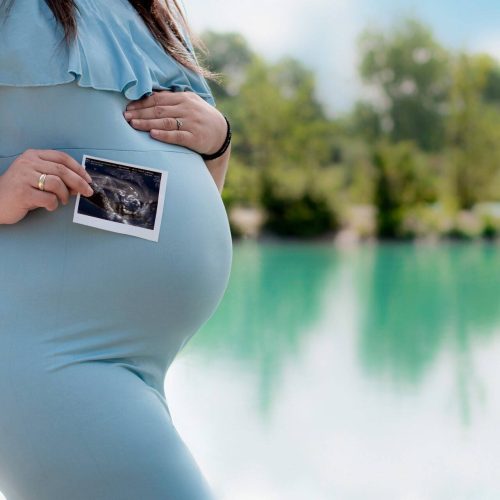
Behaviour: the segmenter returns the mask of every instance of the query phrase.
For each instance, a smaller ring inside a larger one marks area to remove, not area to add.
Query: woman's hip
[[[65,370],[36,377],[36,371],[27,372],[23,380],[31,380],[9,394],[2,393],[2,410],[0,417],[0,487],[9,499],[36,498],[41,500],[70,498],[77,499],[179,498],[185,500],[198,500],[211,498],[209,488],[193,457],[174,427],[167,405],[163,396],[124,365],[100,362],[81,363]]]

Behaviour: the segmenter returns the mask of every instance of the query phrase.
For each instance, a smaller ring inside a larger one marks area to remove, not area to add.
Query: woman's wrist
[[[201,157],[206,161],[212,161],[223,156],[228,149],[231,142],[232,136],[232,132],[230,124],[226,116],[224,114],[223,116],[226,123],[226,133],[224,141],[218,150],[213,153],[209,154],[205,153],[200,153]]]

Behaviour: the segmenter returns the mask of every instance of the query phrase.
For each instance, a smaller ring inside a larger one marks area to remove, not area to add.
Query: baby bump
[[[168,171],[158,242],[74,223],[75,196],[66,206],[61,205],[53,213],[39,207],[15,225],[0,225],[0,280],[4,285],[0,294],[0,315],[3,319],[4,334],[23,338],[36,337],[35,341],[51,353],[50,362],[55,364],[70,359],[104,359],[114,357],[158,356],[168,364],[182,346],[215,311],[227,287],[232,261],[232,241],[226,212],[219,192],[201,157],[195,153],[166,150],[140,151],[69,148],[61,149],[80,162],[84,154]]]

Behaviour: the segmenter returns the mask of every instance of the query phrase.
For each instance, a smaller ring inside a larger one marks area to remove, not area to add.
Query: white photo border
[[[99,157],[92,155],[84,154],[81,163],[84,168],[86,168],[86,162],[87,158],[101,161],[148,171],[157,172],[161,174],[160,185],[158,196],[158,202],[154,227],[153,229],[142,228],[138,226],[130,225],[114,221],[106,220],[78,213],[78,207],[80,202],[81,194],[77,193],[74,211],[73,222],[105,230],[142,238],[152,241],[158,242],[162,219],[167,180],[168,175],[168,171],[162,170],[156,168],[118,161],[108,158]]]

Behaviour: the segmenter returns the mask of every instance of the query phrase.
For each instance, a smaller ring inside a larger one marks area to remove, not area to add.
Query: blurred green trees
[[[291,56],[271,63],[252,51],[240,34],[207,32],[202,36],[209,49],[208,66],[224,75],[220,84],[211,83],[218,108],[231,117],[234,132],[233,153],[222,197],[229,212],[233,206],[254,207],[266,213],[264,229],[281,236],[310,237],[335,234],[339,229],[350,230],[360,224],[352,221],[352,208],[374,207],[373,235],[386,238],[401,238],[432,235],[495,236],[500,223],[500,139],[500,64],[484,54],[452,53],[441,46],[428,27],[414,19],[405,19],[387,33],[368,30],[359,37],[361,60],[359,72],[372,97],[358,102],[349,114],[330,119],[315,95],[315,74]]]
[[[449,149],[447,179],[450,183],[451,197],[460,208],[470,208],[475,204],[483,200],[498,200],[500,193],[500,141],[500,101],[498,77],[499,67],[493,59],[484,55],[475,56],[461,54],[456,58],[453,70],[453,83],[449,100],[448,127],[447,145]]]
[[[438,150],[444,146],[446,104],[450,85],[450,57],[434,38],[430,30],[415,20],[406,20],[389,35],[379,32],[366,31],[360,38],[360,49],[362,53],[362,61],[360,67],[360,74],[365,82],[372,85],[377,91],[383,108],[379,113],[379,119],[392,141],[413,140],[424,150]]]
[[[430,164],[425,157],[412,142],[400,142],[395,145],[387,144],[379,144],[374,148],[373,161],[377,174],[375,181],[375,204],[378,209],[377,214],[377,226],[379,236],[385,238],[399,238],[413,235],[410,229],[405,226],[407,211],[436,201],[436,191],[433,181],[434,173]]]

